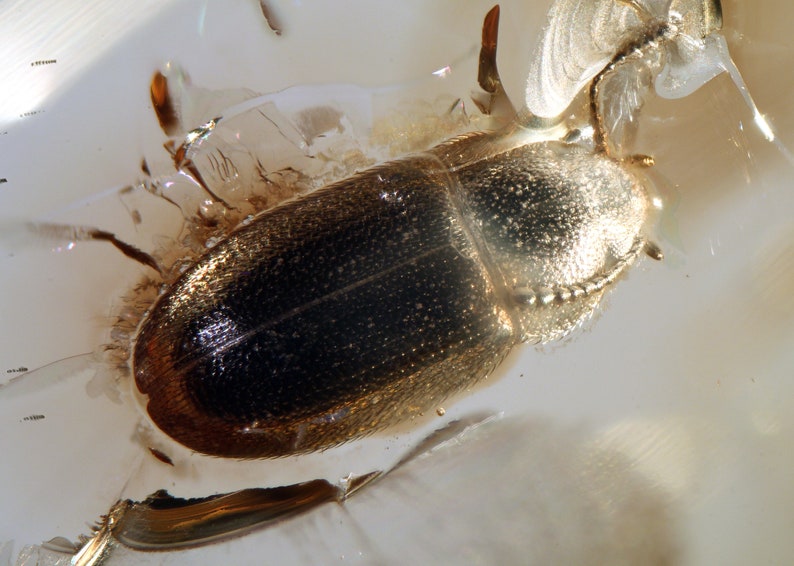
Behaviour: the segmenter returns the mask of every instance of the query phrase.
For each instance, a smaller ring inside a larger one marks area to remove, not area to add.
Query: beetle
[[[541,343],[564,336],[591,314],[601,297],[644,249],[659,258],[658,247],[648,243],[644,232],[651,206],[643,177],[631,163],[644,160],[611,156],[598,86],[628,60],[676,34],[666,20],[647,22],[640,34],[624,44],[591,83],[590,104],[595,148],[553,139],[527,142],[520,121],[498,132],[468,134],[417,154],[373,168],[264,212],[213,247],[160,296],[144,320],[134,342],[132,369],[138,390],[145,396],[148,415],[161,430],[188,448],[209,455],[234,458],[272,458],[326,449],[427,412],[451,395],[488,376],[516,343]],[[722,24],[716,16],[702,32],[709,35]],[[707,3],[712,14],[720,15],[719,2]]]
[[[273,457],[325,448],[427,411],[450,395],[491,372],[516,342],[549,340],[567,332],[589,313],[603,290],[630,264],[644,244],[641,233],[647,214],[647,198],[640,180],[614,160],[561,142],[543,142],[492,153],[493,145],[503,141],[502,134],[468,136],[419,155],[378,167],[264,213],[212,249],[161,296],[145,320],[134,345],[133,369],[138,389],[148,397],[147,412],[161,429],[183,444],[202,453],[228,457]]]

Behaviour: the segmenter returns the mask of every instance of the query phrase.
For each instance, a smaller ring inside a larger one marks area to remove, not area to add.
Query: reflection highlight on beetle
[[[156,181],[149,186],[194,218],[195,247],[189,261],[157,251],[148,256],[161,274],[151,279],[168,287],[148,310],[156,286],[143,284],[126,321],[127,329],[139,328],[131,354],[132,370],[153,422],[182,445],[208,455],[241,458],[276,457],[325,449],[436,409],[445,399],[489,374],[514,344],[559,339],[589,317],[603,294],[644,250],[659,256],[648,240],[651,196],[641,168],[651,160],[631,154],[631,139],[645,90],[664,67],[669,46],[683,39],[695,44],[719,29],[717,1],[694,6],[712,15],[685,20],[695,28],[679,27],[641,2],[616,2],[609,8],[622,12],[626,22],[598,73],[575,81],[577,93],[588,82],[589,112],[576,121],[577,132],[567,123],[522,112],[514,119],[509,110],[500,117],[510,123],[493,133],[468,134],[411,157],[381,165],[292,200],[310,181],[291,169],[259,171],[266,185],[280,190],[266,211],[249,220],[244,212],[257,198],[234,200],[220,190],[238,182],[239,166],[215,145],[229,114],[191,131],[181,146],[172,148],[176,169],[212,198],[196,213],[191,199],[172,196],[167,185]],[[493,61],[496,29],[492,14],[484,27],[481,85],[496,103],[481,108],[508,108]],[[155,533],[151,511],[157,503],[125,503],[115,509],[101,531],[134,545],[136,539],[119,536],[129,509],[142,512],[137,525],[141,538]],[[205,529],[163,538],[159,547],[173,547],[212,539]],[[323,132],[324,113],[295,130],[305,142],[307,131]],[[550,28],[565,18],[576,2],[556,2]],[[542,53],[552,69],[563,67],[553,46]],[[242,218],[242,226],[219,240],[214,234]],[[544,89],[570,100],[576,92],[549,86]],[[630,78],[633,97],[616,95]],[[224,505],[211,499],[201,503],[213,511]],[[331,500],[344,498],[350,490],[332,491]],[[205,241],[213,242],[209,253],[197,253]],[[262,514],[245,518],[250,525],[264,520]],[[169,505],[193,510],[194,502]],[[220,537],[240,527],[221,529]],[[272,491],[268,504],[280,498]],[[303,494],[318,492],[313,484]],[[293,502],[287,510],[303,510]]]

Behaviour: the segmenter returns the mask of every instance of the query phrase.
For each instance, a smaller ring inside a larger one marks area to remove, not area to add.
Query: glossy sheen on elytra
[[[138,389],[148,396],[148,414],[161,429],[181,443],[201,453],[231,457],[274,457],[326,448],[372,432],[435,408],[447,397],[489,374],[517,342],[550,340],[566,333],[592,311],[606,282],[633,259],[646,217],[646,196],[639,180],[617,161],[559,141],[513,146],[509,133],[475,135],[449,142],[423,154],[380,166],[263,213],[213,248],[162,295],[144,322],[135,344],[133,363]],[[551,294],[547,301],[535,300],[533,292]]]

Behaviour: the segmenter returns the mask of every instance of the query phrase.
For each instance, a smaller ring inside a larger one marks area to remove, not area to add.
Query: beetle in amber
[[[599,86],[616,69],[670,32],[648,26],[646,32],[620,48],[589,87],[595,145],[529,138],[521,119],[499,132],[468,134],[412,156],[372,168],[264,212],[217,244],[161,295],[146,317],[135,340],[132,363],[137,388],[148,397],[147,413],[163,431],[192,450],[215,456],[243,458],[275,457],[326,449],[437,408],[443,400],[489,375],[517,343],[551,341],[568,333],[592,313],[602,295],[644,250],[659,255],[644,233],[651,203],[640,167],[650,160],[612,156],[600,108]],[[494,65],[489,79],[479,82],[493,93],[500,88]],[[495,41],[483,39],[484,59],[495,56]],[[483,34],[494,33],[496,11],[487,18]]]

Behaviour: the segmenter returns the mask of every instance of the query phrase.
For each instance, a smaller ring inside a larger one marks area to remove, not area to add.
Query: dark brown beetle
[[[137,388],[148,397],[147,413],[163,431],[192,450],[216,456],[244,458],[276,457],[324,449],[373,432],[434,409],[447,397],[489,375],[516,343],[550,341],[566,334],[592,313],[603,293],[644,249],[659,256],[643,235],[650,207],[644,179],[627,160],[611,157],[597,89],[601,82],[628,59],[674,34],[665,21],[652,25],[624,46],[593,80],[590,90],[594,146],[531,138],[525,117],[500,132],[468,134],[416,155],[376,167],[265,212],[224,239],[182,275],[158,300],[143,322],[134,346],[133,367]],[[495,56],[494,11],[483,28],[494,40],[483,40],[483,59]],[[489,80],[481,75],[480,84],[494,94],[500,87],[494,64]]]
[[[537,143],[492,151],[512,138],[510,134],[474,135],[442,145],[429,152],[380,166],[268,211],[220,243],[163,295],[149,314],[136,341],[133,361],[137,388],[149,397],[148,412],[157,425],[176,440],[202,453],[231,457],[268,457],[322,449],[428,411],[449,396],[490,373],[516,342],[549,340],[567,332],[591,311],[603,290],[642,250],[647,201],[641,181],[617,161],[562,142]]]

